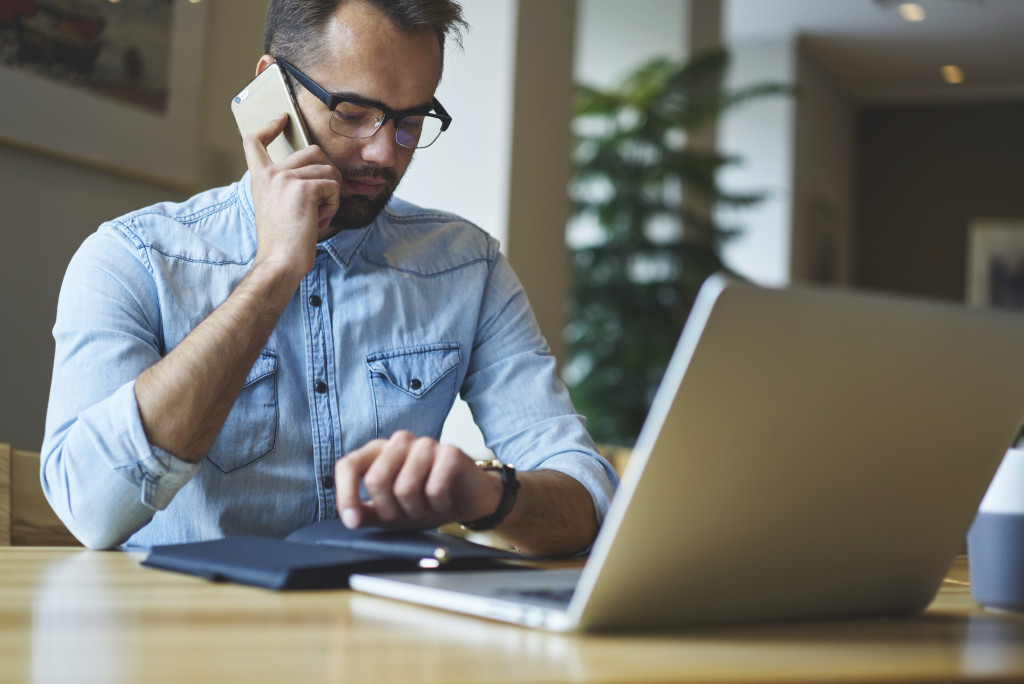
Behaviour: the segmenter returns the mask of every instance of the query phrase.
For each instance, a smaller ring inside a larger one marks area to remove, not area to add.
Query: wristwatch
[[[515,468],[496,459],[489,460],[476,460],[475,465],[482,470],[491,471],[500,471],[502,479],[502,495],[498,506],[495,512],[477,520],[459,523],[465,528],[474,531],[487,531],[495,528],[505,519],[512,510],[515,504],[520,483],[516,480]]]

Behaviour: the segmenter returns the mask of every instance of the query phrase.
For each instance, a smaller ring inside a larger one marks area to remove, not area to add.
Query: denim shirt
[[[281,537],[306,524],[338,516],[332,482],[335,461],[370,440],[402,429],[437,438],[454,399],[461,392],[494,455],[520,470],[549,469],[569,474],[588,489],[601,520],[618,479],[597,452],[555,371],[555,363],[539,331],[522,288],[493,238],[460,218],[393,200],[370,227],[343,232],[318,245],[315,263],[288,304],[250,373],[223,427],[205,458],[193,465],[147,443],[134,393],[135,378],[176,346],[225,299],[251,267],[257,247],[249,174],[233,185],[204,192],[182,203],[160,203],[106,223],[83,243],[69,265],[61,291],[54,330],[56,350],[40,476],[50,504],[73,533],[90,547],[147,546],[246,534]]]

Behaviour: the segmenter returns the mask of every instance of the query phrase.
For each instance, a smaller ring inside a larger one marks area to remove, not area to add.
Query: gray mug
[[[1024,611],[1024,448],[1011,448],[1006,454],[980,506],[978,514],[968,534],[968,556],[972,595],[975,601],[985,607],[1004,610]]]

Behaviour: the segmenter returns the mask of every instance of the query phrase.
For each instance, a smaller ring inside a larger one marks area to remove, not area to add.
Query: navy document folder
[[[301,528],[283,540],[254,536],[238,536],[215,540],[153,547],[143,562],[144,566],[196,575],[214,581],[224,581],[276,589],[342,588],[348,586],[348,576],[353,572],[395,571],[425,568],[438,569],[478,569],[492,567],[509,560],[524,560],[523,555],[474,543],[453,535],[428,531],[406,531],[375,529],[348,530],[338,519],[332,519]]]

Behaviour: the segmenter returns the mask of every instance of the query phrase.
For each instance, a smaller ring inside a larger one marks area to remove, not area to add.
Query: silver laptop
[[[991,478],[1024,419],[1024,315],[835,290],[761,288],[715,276],[703,286],[664,377],[601,530],[583,569],[353,575],[350,586],[360,591],[550,630],[649,629],[730,623],[906,614],[928,605],[959,550]]]

